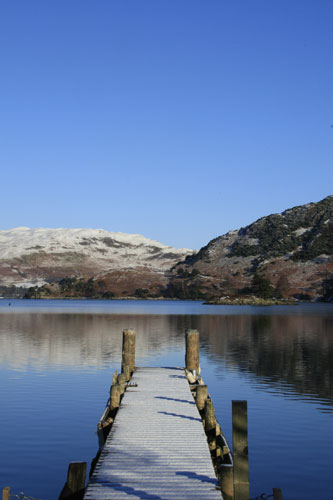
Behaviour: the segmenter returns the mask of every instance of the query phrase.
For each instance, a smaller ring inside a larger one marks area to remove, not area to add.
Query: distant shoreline
[[[297,305],[303,301],[299,301],[287,299],[266,299],[254,296],[250,296],[248,297],[234,297],[232,298],[228,297],[224,297],[220,299],[208,301],[205,302],[206,305],[246,305],[261,306],[284,305]]]
[[[310,301],[283,299],[265,299],[253,296],[245,297],[225,297],[218,299],[207,300],[205,301],[201,299],[185,299],[161,297],[153,297],[155,298],[148,297],[144,298],[132,296],[124,297],[103,298],[99,297],[91,298],[93,297],[70,297],[49,296],[45,297],[36,298],[18,297],[0,297],[0,300],[4,301],[19,300],[41,300],[45,301],[54,300],[60,301],[63,300],[74,301],[83,300],[96,301],[100,300],[111,301],[126,301],[133,300],[140,301],[144,300],[151,301],[175,301],[179,302],[184,301],[201,302],[205,305],[249,306],[264,306],[297,305],[307,303],[324,303],[332,304],[332,302],[322,300]]]

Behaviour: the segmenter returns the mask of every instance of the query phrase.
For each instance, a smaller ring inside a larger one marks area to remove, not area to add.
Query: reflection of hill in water
[[[244,370],[255,374],[258,378],[258,382],[262,381],[266,384],[286,383],[302,394],[310,394],[322,398],[333,400],[332,384],[333,380],[333,317],[297,316],[227,316],[207,318],[198,318],[197,327],[201,332],[201,337],[207,344],[211,352],[224,358],[228,364],[233,366],[238,370]]]
[[[25,369],[28,365],[40,370],[44,367],[90,367],[106,366],[112,363],[119,364],[121,355],[121,331],[125,328],[134,328],[137,332],[137,364],[153,364],[154,357],[165,351],[184,351],[184,331],[190,327],[200,330],[202,351],[218,363],[219,358],[225,360],[229,367],[256,375],[259,383],[272,384],[287,384],[298,392],[332,400],[333,346],[333,316],[295,315],[260,316],[242,315],[235,316],[162,315],[44,314],[39,313],[29,314],[22,313],[1,315],[0,338],[0,363],[6,363],[17,369]]]
[[[10,366],[22,369],[29,365],[41,368],[45,366],[101,366],[114,362],[119,363],[121,358],[122,329],[131,328],[136,329],[137,335],[136,352],[138,361],[164,349],[170,349],[180,345],[183,349],[183,337],[176,332],[183,331],[186,327],[182,316],[109,315],[77,314],[21,314],[3,315],[0,330],[0,363],[7,362]]]

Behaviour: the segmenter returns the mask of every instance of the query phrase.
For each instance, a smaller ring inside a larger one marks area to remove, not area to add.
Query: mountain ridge
[[[318,202],[313,202],[287,209],[281,213],[268,215],[238,230],[234,230],[215,238],[197,252],[189,249],[176,249],[140,235],[106,231],[101,229],[28,228],[22,227],[0,232],[0,292],[12,287],[12,293],[22,295],[30,287],[29,297],[43,297],[47,296],[105,298],[134,296],[145,298],[216,299],[226,296],[234,297],[260,293],[259,287],[266,287],[266,293],[287,299],[294,298],[314,300],[322,299],[331,300],[333,276],[333,196],[331,195]]]

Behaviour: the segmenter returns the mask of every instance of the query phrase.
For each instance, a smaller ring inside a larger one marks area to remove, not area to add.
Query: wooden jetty
[[[113,375],[109,401],[98,425],[100,450],[92,464],[88,483],[85,488],[86,462],[72,462],[69,467],[67,480],[58,500],[133,500],[137,499],[158,500],[249,500],[248,436],[247,431],[247,401],[233,401],[233,457],[223,433],[216,419],[213,404],[200,374],[199,355],[199,333],[195,330],[187,330],[186,335],[186,368],[135,368],[135,331],[126,329],[123,333],[122,373]],[[276,500],[282,500],[282,491],[275,487],[271,496]]]
[[[124,330],[123,337],[122,374],[114,374],[108,405],[98,425],[99,440],[101,451],[93,467],[84,496],[84,500],[103,499],[154,499],[158,500],[195,499],[207,500],[220,499],[223,489],[225,500],[233,499],[233,472],[231,452],[216,420],[213,406],[206,387],[200,377],[199,352],[199,334],[195,329],[186,332],[186,368],[135,368],[135,332],[131,330]],[[223,480],[216,473],[217,467],[225,465]]]
[[[221,491],[216,477],[200,415],[195,404],[184,369],[170,368],[137,368],[131,380],[134,385],[127,388],[116,418],[87,487],[84,500],[101,499],[156,499],[221,500]]]

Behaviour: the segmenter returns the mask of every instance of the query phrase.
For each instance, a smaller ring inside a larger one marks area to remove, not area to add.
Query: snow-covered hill
[[[141,235],[106,231],[101,229],[58,229],[17,227],[13,229],[0,231],[0,285],[8,286],[12,285],[28,287],[55,281],[59,278],[72,275],[95,276],[111,271],[143,269],[155,273],[163,273],[187,256],[193,254],[194,250],[184,249],[177,249],[147,238]]]

